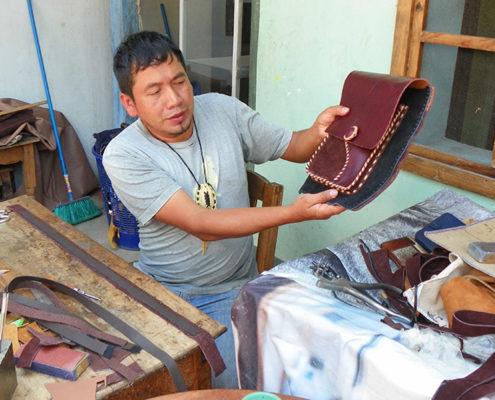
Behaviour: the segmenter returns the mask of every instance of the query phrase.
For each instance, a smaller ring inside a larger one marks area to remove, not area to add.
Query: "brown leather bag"
[[[391,183],[397,174],[400,161],[404,158],[407,148],[413,137],[418,131],[433,99],[433,89],[426,79],[402,77],[380,74],[354,71],[348,75],[344,85],[340,104],[350,108],[350,112],[345,116],[337,118],[327,130],[328,136],[320,145],[312,156],[307,166],[307,172],[312,183],[307,181],[300,191],[314,193],[329,188],[336,188],[340,193],[335,202],[349,209],[358,209],[373,199]]]
[[[468,311],[472,311],[495,314],[495,278],[475,269],[471,269],[469,273],[465,275],[451,279],[442,286],[440,290],[440,295],[442,299],[445,311],[448,317],[449,327],[453,328],[453,321],[455,313],[462,310]]]

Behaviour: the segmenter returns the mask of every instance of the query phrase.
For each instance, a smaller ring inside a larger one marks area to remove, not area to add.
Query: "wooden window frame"
[[[391,68],[391,74],[414,77],[418,75],[421,66],[423,45],[426,43],[444,45],[486,51],[495,52],[495,38],[482,37],[425,31],[428,7],[428,0],[398,0]],[[474,162],[418,144],[411,145],[402,169],[431,179],[483,195],[495,199],[495,143],[494,143],[491,166]]]

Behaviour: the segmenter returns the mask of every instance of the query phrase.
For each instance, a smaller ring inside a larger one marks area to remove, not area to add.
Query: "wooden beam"
[[[443,163],[470,171],[482,175],[495,178],[495,168],[492,167],[486,164],[482,164],[467,160],[441,151],[435,150],[429,147],[416,144],[412,144],[409,149],[409,153],[428,159],[435,160]]]
[[[402,166],[403,170],[449,185],[483,195],[490,198],[495,199],[495,178],[485,176],[446,164],[428,159],[412,154],[408,154]]]
[[[428,0],[415,0],[413,7],[413,12],[410,39],[408,60],[407,63],[406,76],[415,77],[420,73],[421,65],[423,43],[420,41],[420,36],[423,31],[426,21],[428,6]]]
[[[41,101],[34,103],[27,104],[10,109],[1,111],[0,113],[0,117],[1,116],[13,113],[24,110],[33,108],[41,105],[46,104],[46,102],[48,101],[45,100]]]
[[[398,0],[395,26],[393,50],[392,54],[391,67],[390,71],[392,75],[398,75],[402,76],[406,74],[409,45],[412,20],[414,0]]]
[[[495,52],[495,38],[473,36],[465,35],[423,31],[420,35],[421,42],[435,44],[453,46],[477,50]]]

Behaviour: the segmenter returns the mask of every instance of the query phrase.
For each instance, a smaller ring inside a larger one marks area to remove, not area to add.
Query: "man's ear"
[[[121,103],[125,109],[128,115],[132,117],[136,117],[138,116],[138,112],[135,104],[133,99],[128,95],[121,92],[119,97]]]

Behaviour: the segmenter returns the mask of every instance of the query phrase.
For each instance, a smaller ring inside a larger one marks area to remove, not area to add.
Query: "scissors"
[[[4,209],[0,209],[0,223],[2,223],[6,222],[10,219],[10,215],[11,211]]]
[[[313,270],[318,279],[315,286],[333,291],[338,291],[346,293],[362,301],[379,313],[390,317],[396,320],[409,325],[414,325],[414,321],[382,305],[368,294],[367,293],[368,290],[383,290],[391,292],[397,295],[402,295],[402,290],[394,286],[382,283],[365,283],[355,282],[337,275],[329,276],[328,272],[321,268],[314,266]]]

